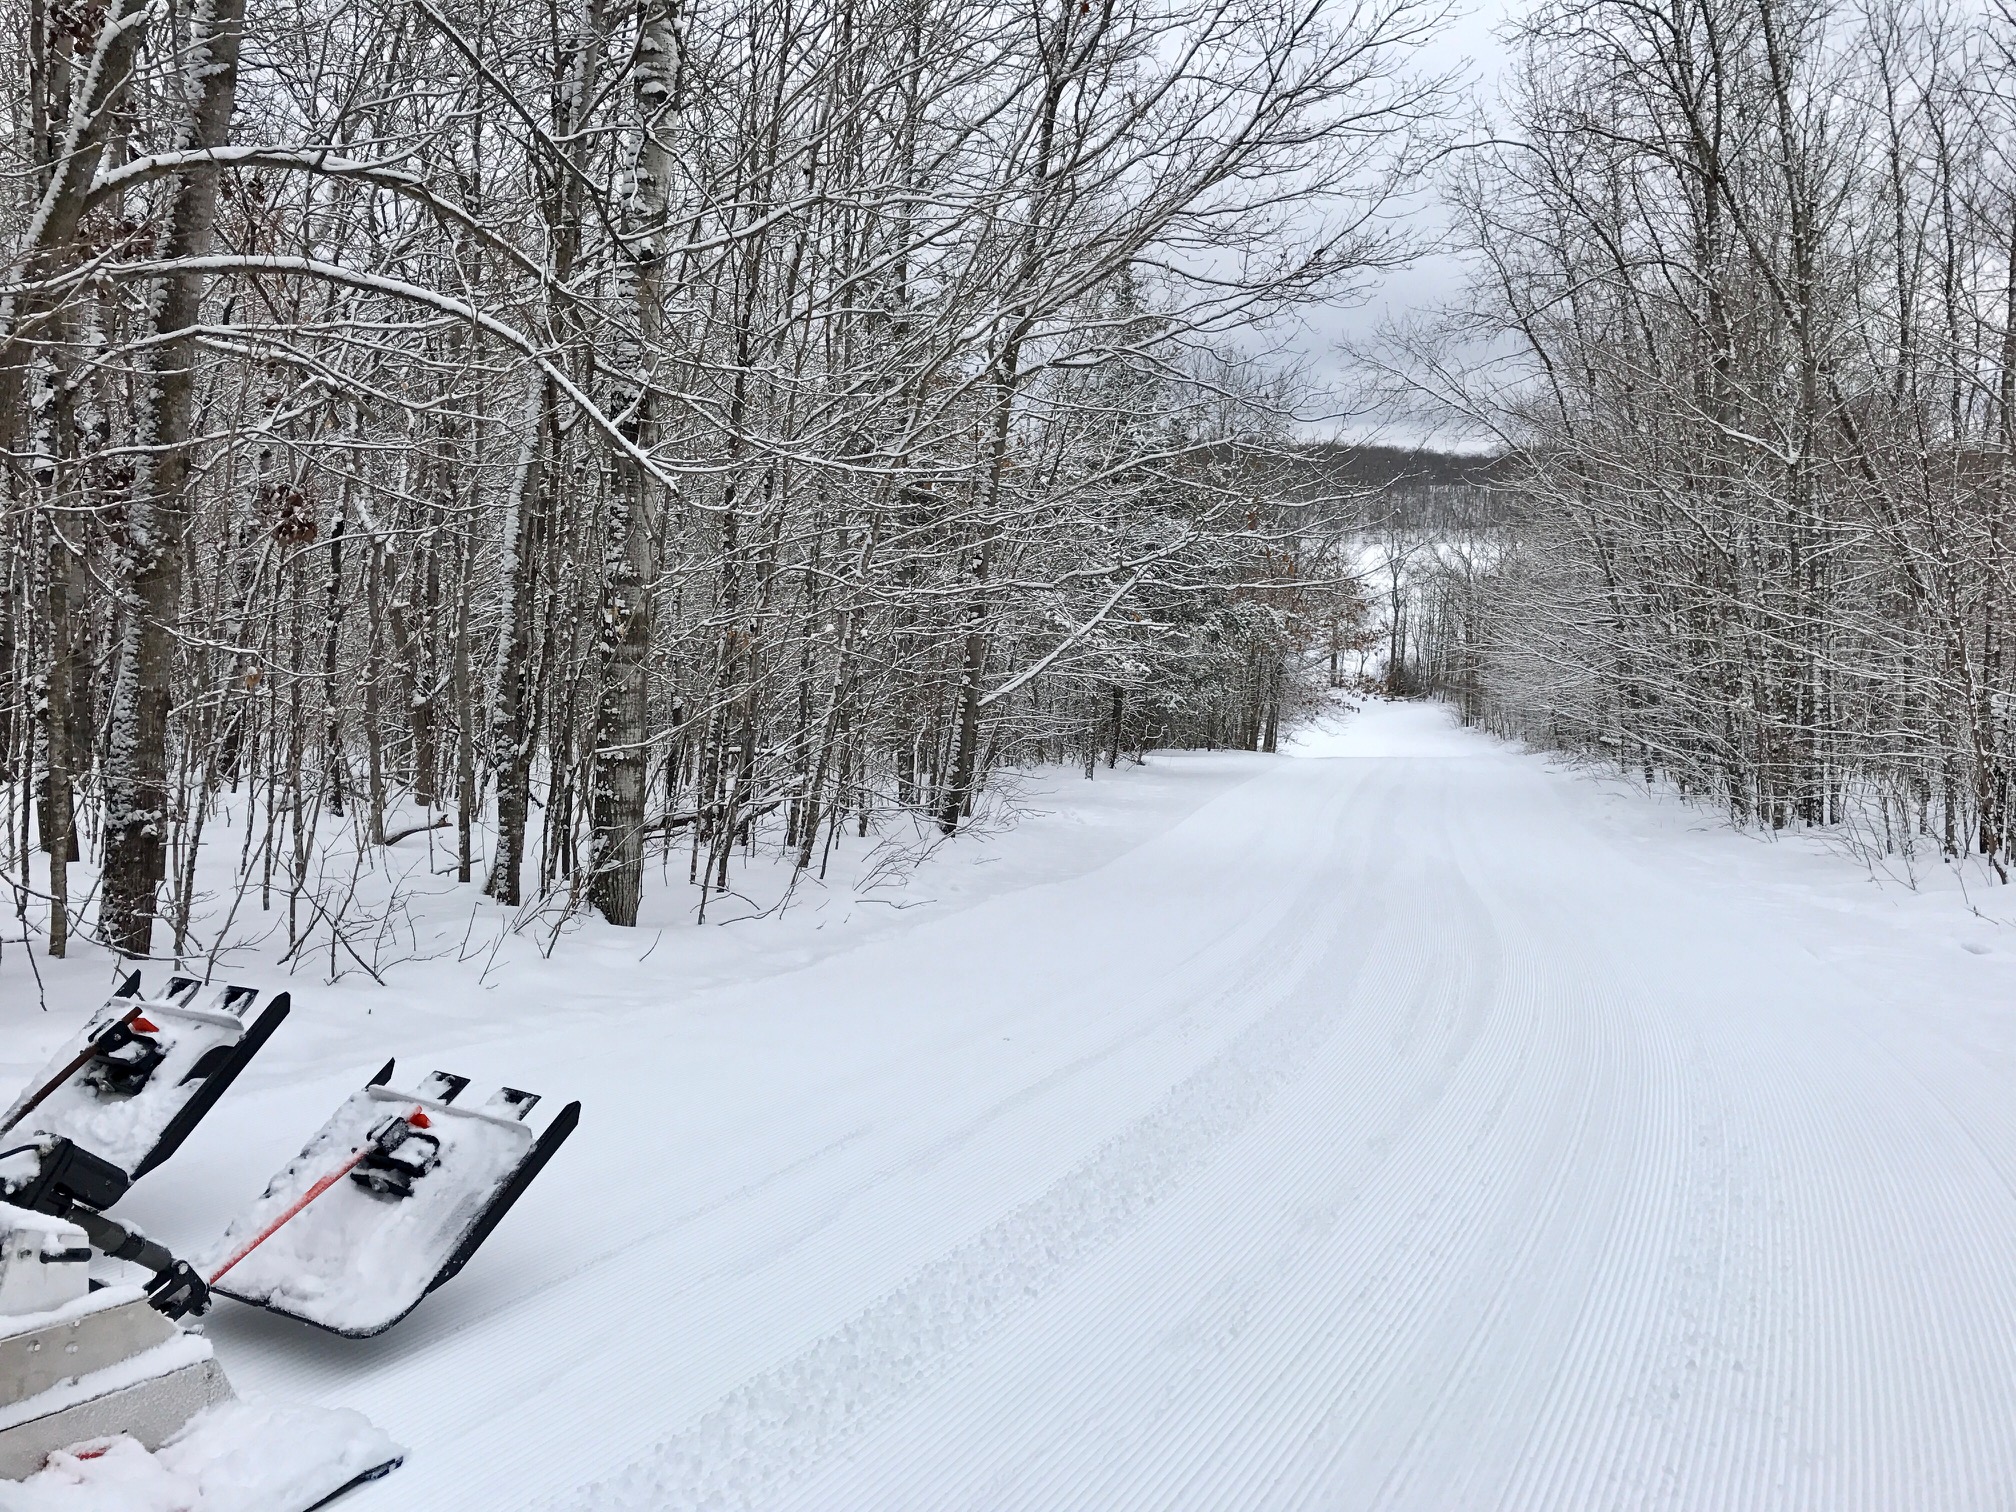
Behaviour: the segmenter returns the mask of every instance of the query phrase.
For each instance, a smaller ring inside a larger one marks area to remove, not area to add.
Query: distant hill
[[[1314,443],[1295,447],[1284,460],[1291,496],[1307,501],[1336,498],[1339,508],[1356,514],[1363,528],[1440,529],[1480,530],[1505,522],[1510,516],[1515,460],[1506,454],[1471,453],[1343,443]]]
[[[1305,444],[1295,448],[1295,455],[1314,473],[1340,484],[1357,487],[1380,486],[1402,481],[1430,486],[1486,487],[1508,474],[1510,459],[1505,453],[1460,452],[1331,442]]]

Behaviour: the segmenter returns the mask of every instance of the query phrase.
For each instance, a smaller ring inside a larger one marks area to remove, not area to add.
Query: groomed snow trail
[[[2005,1509],[2016,1503],[2016,1102],[2005,1072],[1880,981],[1805,946],[1753,898],[1592,822],[1578,781],[1449,724],[1439,709],[1375,705],[1295,758],[1187,758],[1218,777],[1210,800],[1093,871],[1015,890],[760,983],[687,995],[668,971],[656,1002],[506,1039],[493,1058],[532,1085],[575,1086],[588,1104],[581,1133],[467,1273],[390,1336],[361,1346],[223,1306],[212,1331],[241,1388],[360,1406],[413,1450],[406,1468],[353,1503],[374,1508],[1227,1509]]]

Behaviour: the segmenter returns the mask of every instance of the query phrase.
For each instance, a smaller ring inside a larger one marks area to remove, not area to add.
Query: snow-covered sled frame
[[[194,978],[172,977],[160,998],[145,997],[136,971],[0,1116],[0,1134],[25,1141],[10,1153],[31,1164],[2,1189],[11,1200],[94,1225],[105,1253],[137,1261],[200,1313],[211,1290],[348,1337],[372,1337],[402,1320],[424,1296],[458,1274],[579,1122],[580,1104],[571,1102],[535,1136],[527,1120],[541,1098],[506,1086],[480,1108],[456,1104],[469,1079],[435,1071],[412,1093],[391,1087],[392,1061],[344,1103],[249,1209],[210,1247],[199,1271],[137,1233],[100,1217],[141,1177],[174,1154],[290,1012],[288,994],[276,994],[249,1025],[244,1021],[259,997],[254,989],[226,985],[206,1008],[195,1005],[205,986]]]
[[[501,1088],[480,1108],[455,1105],[469,1079],[436,1070],[410,1093],[390,1086],[394,1065],[390,1060],[366,1086],[352,1094],[199,1261],[217,1293],[351,1339],[375,1336],[400,1322],[431,1292],[457,1275],[578,1124],[580,1103],[570,1102],[535,1137],[525,1121],[540,1098],[513,1088]],[[387,1132],[430,1148],[407,1168],[387,1141]]]
[[[249,1026],[244,1020],[259,997],[255,989],[227,984],[208,1007],[195,1006],[204,984],[195,978],[172,976],[161,998],[141,996],[141,975],[136,971],[0,1116],[0,1134],[63,1138],[119,1168],[131,1184],[172,1156],[290,1013],[289,993],[276,993]]]

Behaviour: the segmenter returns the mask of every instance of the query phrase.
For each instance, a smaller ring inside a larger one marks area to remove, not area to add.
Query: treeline
[[[1457,193],[1482,275],[1454,332],[1518,367],[1512,381],[1452,378],[1457,361],[1417,366],[1424,382],[1494,431],[1507,446],[1503,521],[1449,535],[1422,594],[1421,674],[1477,719],[1531,739],[1610,760],[1721,805],[1741,824],[1854,824],[1882,847],[1931,843],[2005,867],[2011,856],[2013,486],[2016,480],[2016,91],[2011,18],[1889,0],[1849,8],[1815,0],[1688,0],[1653,8],[1599,1],[1539,7],[1523,20],[1500,145],[1469,160]]]
[[[1508,458],[1499,450],[1457,451],[1433,448],[1328,442],[1297,447],[1292,470],[1291,496],[1308,501],[1335,501],[1348,511],[1363,536],[1395,531],[1444,533],[1486,529],[1510,520],[1510,496],[1500,485],[1508,472]]]
[[[752,844],[817,870],[840,829],[905,816],[952,834],[1001,764],[1189,742],[1268,743],[1305,649],[1358,613],[1337,522],[1291,476],[1291,396],[1227,343],[1403,253],[1380,214],[1435,97],[1402,70],[1429,17],[1410,0],[1330,12],[1267,0],[305,0],[0,1],[10,38],[0,296],[0,865],[22,933],[58,954],[76,931],[127,953],[213,951],[245,913],[284,914],[286,950],[352,948],[357,877],[414,828],[443,828],[457,873],[501,902],[635,922],[650,857],[717,891]]]

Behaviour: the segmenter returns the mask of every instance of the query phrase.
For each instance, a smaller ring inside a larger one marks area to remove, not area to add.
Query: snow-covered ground
[[[241,1392],[360,1408],[411,1450],[407,1465],[347,1508],[511,1509],[1618,1508],[2007,1509],[2016,1495],[2016,933],[1969,910],[1956,885],[1908,892],[1803,839],[1770,844],[1453,728],[1440,708],[1376,703],[1303,734],[1290,756],[1167,755],[1087,784],[1065,774],[1018,829],[938,852],[900,889],[715,929],[581,930],[544,959],[512,942],[489,974],[447,958],[403,967],[389,988],[296,982],[297,1013],[205,1126],[119,1210],[189,1249],[213,1235],[385,1055],[585,1101],[582,1128],[466,1272],[383,1338],[352,1343],[221,1302],[208,1330]],[[103,962],[59,967],[42,1016],[17,947],[0,962],[0,1074],[24,1079],[104,986]]]

